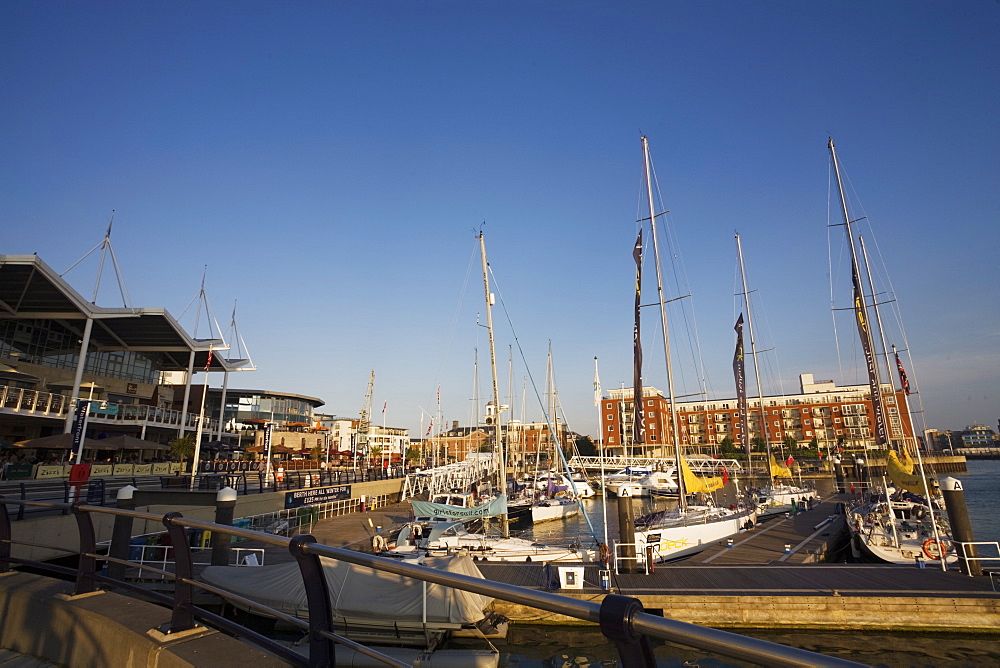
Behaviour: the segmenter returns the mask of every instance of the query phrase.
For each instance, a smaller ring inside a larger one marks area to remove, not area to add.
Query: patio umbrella
[[[98,443],[103,445],[94,446],[101,449],[150,450],[159,450],[164,451],[170,449],[168,445],[165,445],[140,439],[129,435],[123,435],[104,439],[98,439]]]
[[[73,434],[69,433],[62,433],[49,436],[20,441],[13,444],[17,447],[26,448],[70,450],[73,446]],[[101,440],[89,438],[83,438],[83,444],[84,448],[93,449],[99,449],[103,447]]]

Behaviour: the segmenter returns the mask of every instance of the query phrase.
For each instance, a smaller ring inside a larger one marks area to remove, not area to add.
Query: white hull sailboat
[[[699,476],[694,473],[682,454],[677,412],[671,411],[670,431],[675,451],[675,472],[679,506],[674,511],[660,515],[651,522],[635,530],[636,558],[639,564],[668,561],[694,554],[751,528],[756,522],[756,505],[741,502],[730,507],[716,506],[711,499],[711,494],[726,485],[728,474],[724,469],[721,476]],[[648,211],[652,234],[668,390],[668,399],[671,405],[675,404],[672,366],[657,233],[657,215],[654,207],[651,165],[647,138],[642,136],[642,141]],[[633,437],[636,443],[643,442],[641,363],[639,317],[642,268],[642,232],[641,228],[632,254],[636,264],[635,335],[636,354],[635,359],[634,409]],[[696,505],[688,504],[687,494],[699,494],[706,502]]]
[[[934,518],[925,504],[906,500],[893,500],[888,501],[882,500],[861,505],[850,510],[846,516],[856,556],[862,556],[882,562],[900,564],[940,561],[943,555],[948,564],[957,562],[958,558],[950,539],[942,538],[950,532],[939,511]]]
[[[835,176],[851,257],[852,282],[855,320],[868,368],[869,383],[875,420],[874,433],[876,448],[887,451],[887,472],[897,488],[925,496],[922,502],[895,496],[896,490],[883,481],[881,494],[869,494],[867,502],[858,505],[848,513],[848,527],[852,534],[852,544],[860,554],[883,562],[903,564],[925,559],[937,562],[945,570],[949,562],[956,561],[949,527],[939,505],[933,497],[937,489],[929,484],[922,465],[919,448],[915,449],[920,465],[917,470],[904,444],[897,452],[889,441],[887,416],[879,367],[874,350],[874,339],[860,271],[860,264],[834,142],[830,138],[828,145]],[[899,373],[903,402],[908,413],[909,384],[897,354],[896,365]],[[874,321],[881,337],[887,366],[888,353],[877,302],[873,296]],[[863,238],[859,239],[871,295],[876,294]],[[895,394],[894,382],[888,385]]]
[[[461,522],[441,520],[429,520],[405,524],[387,547],[387,556],[415,559],[422,556],[441,556],[466,553],[481,561],[502,562],[559,562],[588,563],[596,561],[595,551],[591,550],[554,546],[520,538],[482,533],[470,533]]]
[[[757,518],[756,509],[743,507],[731,508],[712,505],[687,505],[683,510],[679,508],[659,518],[653,526],[635,531],[637,554],[640,564],[652,558],[653,563],[673,560],[692,555],[718,544],[754,526]]]

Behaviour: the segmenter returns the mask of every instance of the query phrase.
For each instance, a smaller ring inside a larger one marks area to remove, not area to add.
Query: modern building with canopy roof
[[[191,337],[164,308],[109,308],[97,306],[81,295],[36,255],[0,255],[0,370],[0,438],[13,442],[68,431],[76,399],[91,399],[90,432],[100,431],[162,441],[197,429],[197,414],[172,409],[175,402],[187,407],[193,377],[197,371],[225,373],[224,394],[230,372],[254,369],[250,359],[226,357],[230,347],[222,338],[198,339]],[[185,372],[185,384],[171,388],[160,383],[164,373]],[[222,428],[216,421],[205,430],[218,436]],[[174,392],[184,393],[179,403]]]

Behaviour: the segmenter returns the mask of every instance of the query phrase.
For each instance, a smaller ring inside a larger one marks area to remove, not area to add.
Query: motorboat
[[[786,484],[776,481],[762,489],[756,495],[759,516],[764,517],[783,514],[798,508],[802,508],[817,496],[815,489]]]
[[[623,485],[627,484],[636,483],[654,471],[651,467],[631,466],[604,476],[604,490],[613,494],[619,495],[619,491]]]

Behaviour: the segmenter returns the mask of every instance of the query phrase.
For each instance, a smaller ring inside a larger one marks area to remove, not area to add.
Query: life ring
[[[372,545],[373,551],[377,553],[383,551],[387,549],[387,543],[385,538],[380,534],[375,534],[372,539]]]
[[[927,558],[936,561],[941,559],[947,556],[947,548],[943,542],[930,537],[922,543],[922,549]]]
[[[607,544],[601,543],[598,547],[598,560],[606,565],[610,562],[610,552],[609,548]]]

